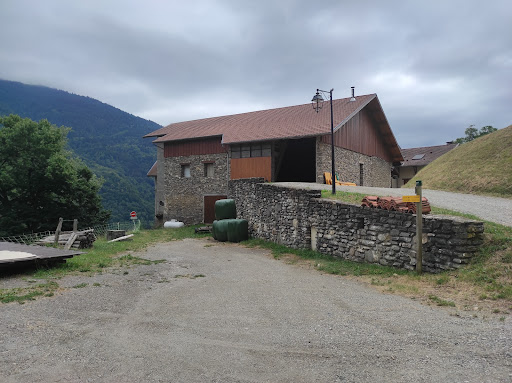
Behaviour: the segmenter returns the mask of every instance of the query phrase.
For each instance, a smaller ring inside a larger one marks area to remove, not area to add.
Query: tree
[[[497,129],[491,126],[485,126],[483,127],[479,130],[475,128],[474,129],[474,125],[470,125],[465,131],[465,137],[458,138],[454,141],[460,144],[467,142],[469,142],[477,138],[493,132],[498,130]]]
[[[50,230],[54,230],[60,217],[67,219],[78,219],[81,226],[89,226],[107,222],[111,212],[103,210],[98,192],[102,184],[81,161],[72,157],[70,152],[66,150],[66,136],[71,129],[52,125],[46,120],[35,122],[27,118],[23,119],[15,114],[7,117],[0,117],[0,236]]]

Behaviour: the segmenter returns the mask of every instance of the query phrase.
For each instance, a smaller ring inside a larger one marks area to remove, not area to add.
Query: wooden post
[[[419,202],[416,202],[416,234],[417,244],[416,265],[416,272],[421,275],[422,271],[422,239],[423,241],[422,231],[422,181],[416,181],[415,195],[419,195]]]
[[[59,222],[55,233],[55,237],[54,244],[57,245],[58,245],[59,238],[62,227],[63,221],[63,217],[59,218]]]
[[[73,224],[73,232],[77,232],[78,230],[78,219],[74,219]]]

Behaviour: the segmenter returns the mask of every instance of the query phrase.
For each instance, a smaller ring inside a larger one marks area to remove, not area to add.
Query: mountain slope
[[[143,135],[160,128],[158,124],[135,116],[91,98],[72,94],[60,90],[39,86],[28,85],[17,82],[0,80],[0,115],[16,114],[37,121],[45,119],[58,126],[66,126],[73,129],[68,135],[69,148],[88,165],[94,173],[105,181],[100,191],[104,207],[112,212],[112,221],[123,221],[128,219],[130,211],[135,210],[143,221],[151,224],[154,213],[154,189],[153,180],[145,176],[156,159],[156,151],[150,140],[141,139]]]
[[[512,199],[512,125],[505,128],[463,144],[440,157],[424,168],[404,187],[414,187],[416,180],[422,180],[424,188],[476,194],[499,196]]]

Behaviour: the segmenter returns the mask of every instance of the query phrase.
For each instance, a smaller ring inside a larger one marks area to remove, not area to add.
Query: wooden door
[[[210,195],[208,196],[204,196],[204,223],[212,223],[215,219],[215,209],[214,209],[216,200],[225,199],[228,197],[225,195]]]

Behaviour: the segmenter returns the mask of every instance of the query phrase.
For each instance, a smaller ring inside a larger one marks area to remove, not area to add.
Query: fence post
[[[55,239],[54,244],[57,245],[58,245],[59,238],[62,227],[63,220],[62,216],[60,219],[59,217],[59,221],[55,234]]]
[[[422,225],[423,227],[422,220],[422,181],[416,181],[416,186],[415,191],[416,195],[419,195],[419,202],[416,203],[416,233],[417,243],[416,266],[416,272],[421,275],[422,271],[422,258],[423,260],[422,252],[423,244]]]

